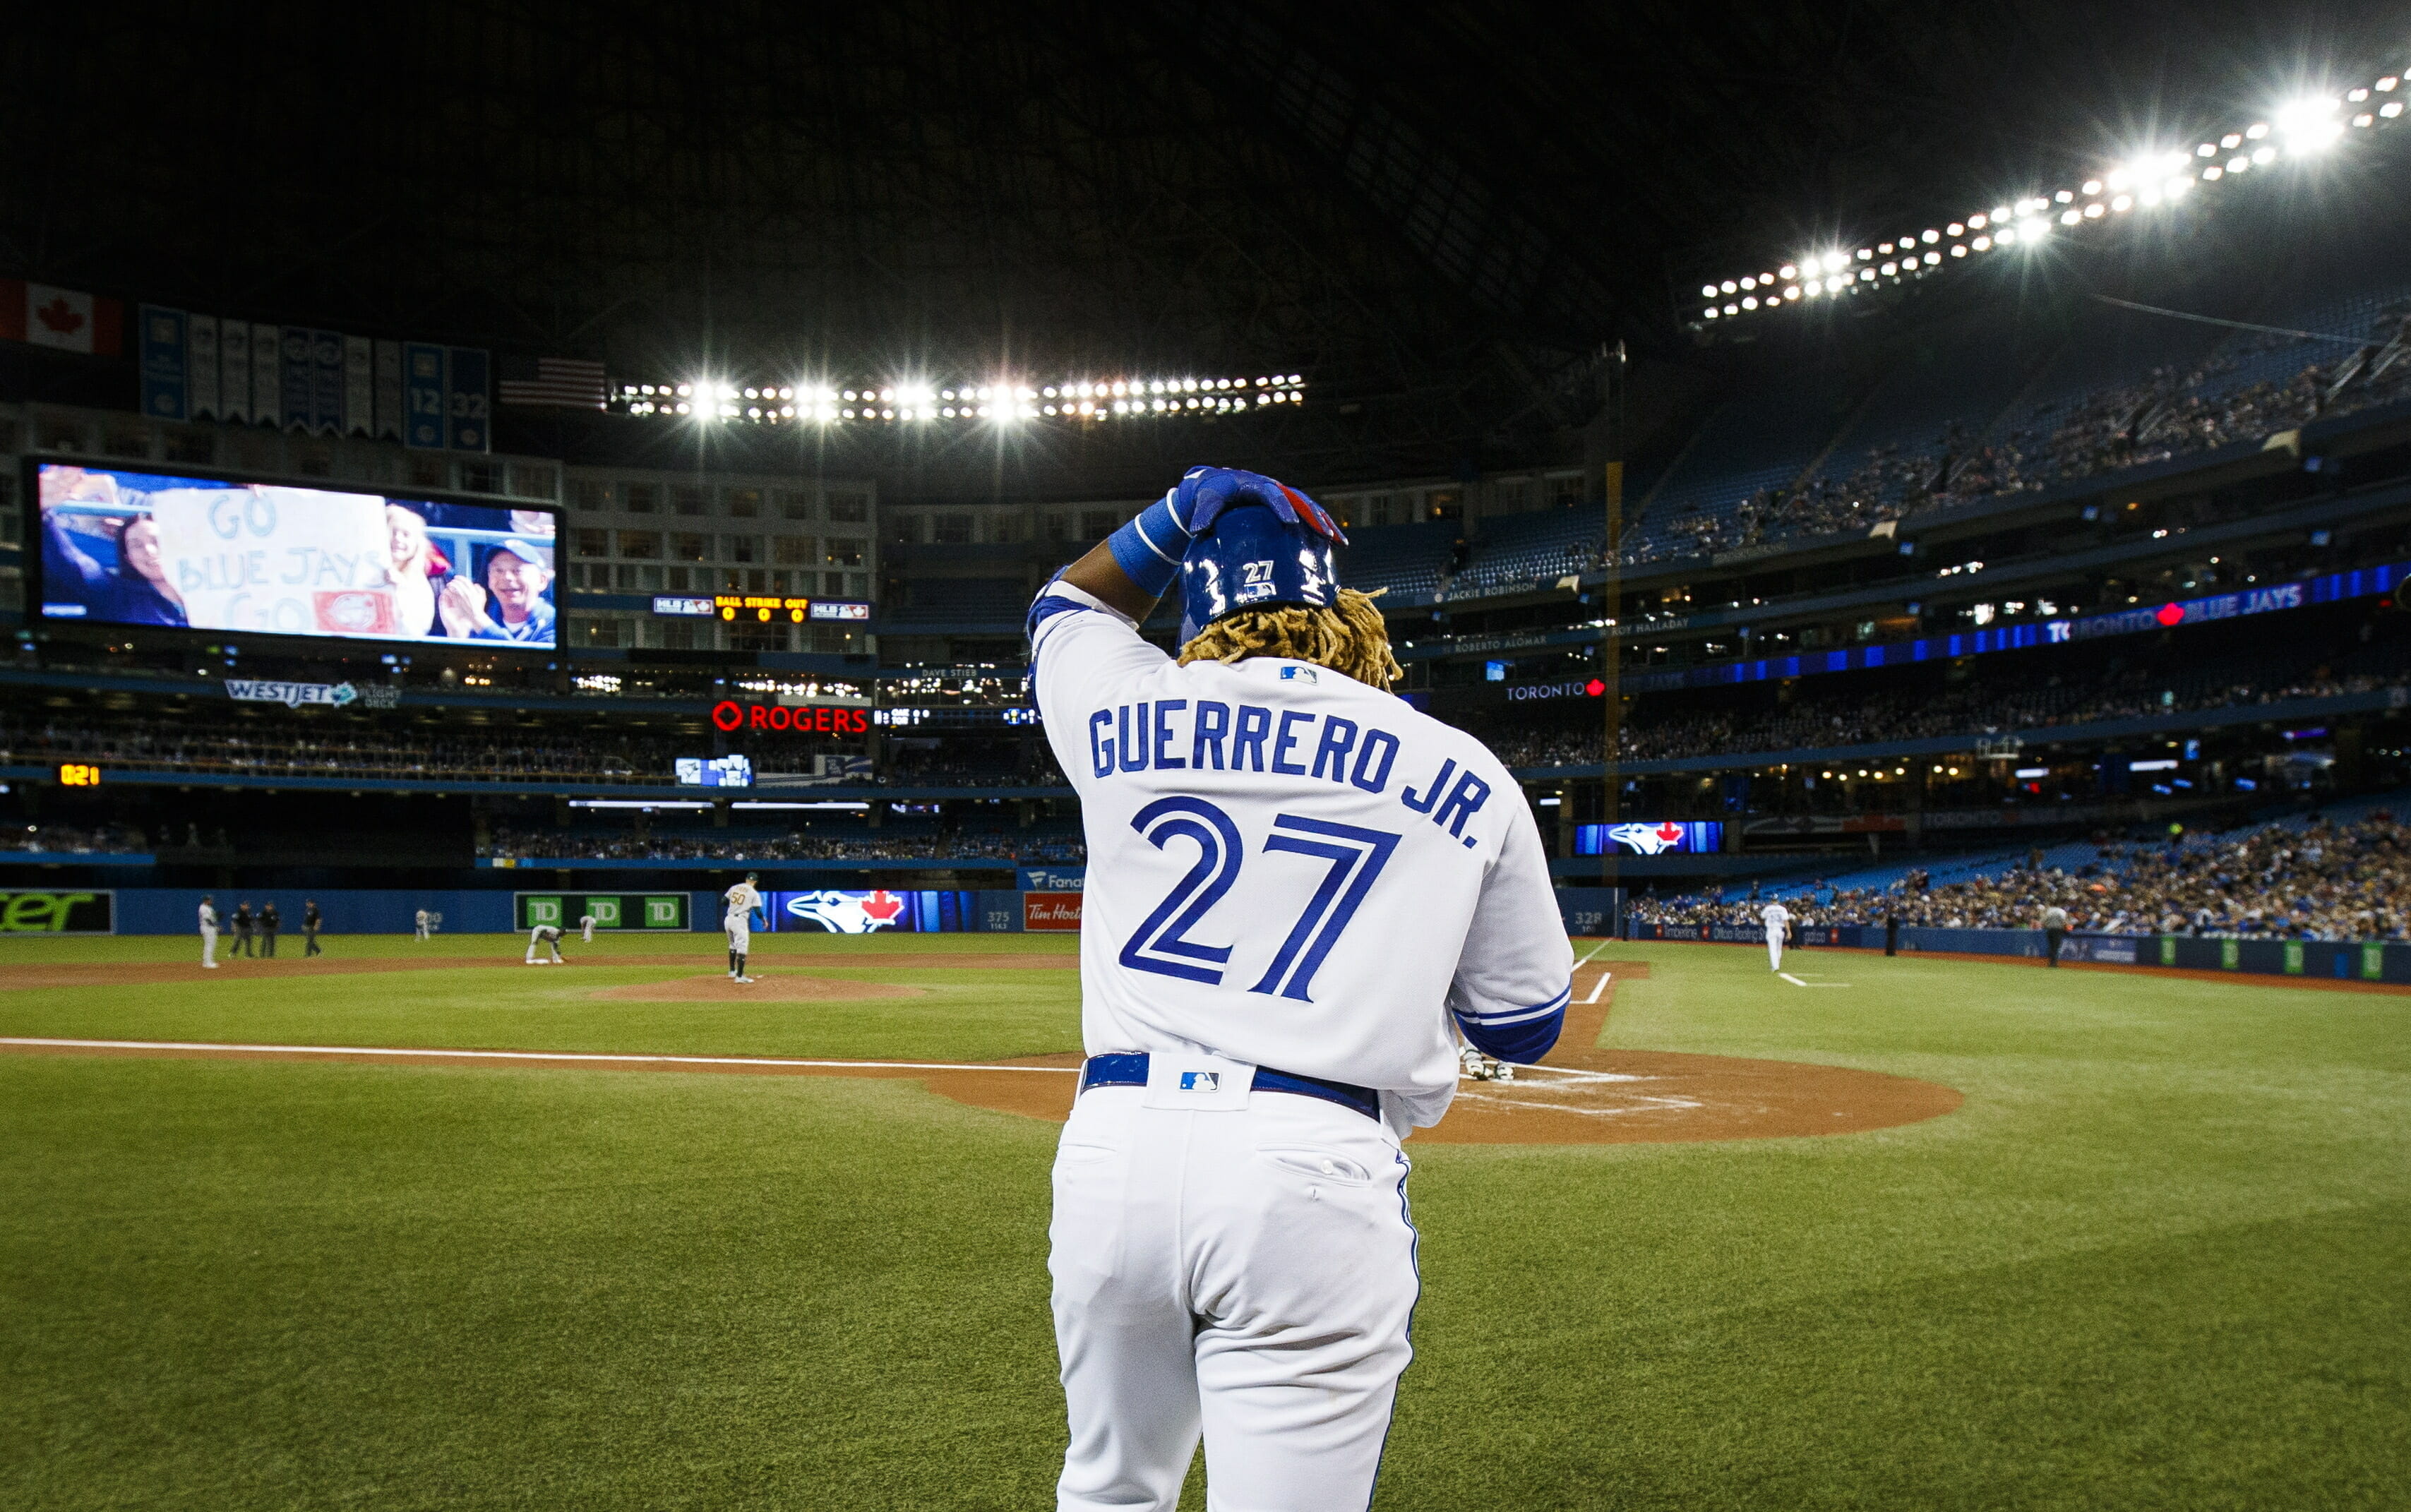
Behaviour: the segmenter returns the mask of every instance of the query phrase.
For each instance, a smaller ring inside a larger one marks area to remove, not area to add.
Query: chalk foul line
[[[1796,986],[1805,988],[1831,988],[1848,987],[1848,983],[1815,981],[1805,981],[1788,972],[1776,973],[1785,981]]]
[[[1602,970],[1599,980],[1590,993],[1583,1001],[1585,1005],[1598,1003],[1603,993],[1613,980],[1613,972]]]
[[[233,1043],[0,1037],[0,1046],[291,1055],[405,1057],[443,1059],[803,1068],[811,1069],[890,1069],[906,1070],[1019,1071],[1074,1075],[1080,1068],[966,1063],[939,1063],[791,1058],[448,1049],[309,1046]]]

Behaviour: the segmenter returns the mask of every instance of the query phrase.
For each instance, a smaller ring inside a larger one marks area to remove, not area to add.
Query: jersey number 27
[[[1159,850],[1176,837],[1197,844],[1199,859],[1142,923],[1118,954],[1121,964],[1133,969],[1220,985],[1233,947],[1202,945],[1187,935],[1236,882],[1245,859],[1245,847],[1236,825],[1223,809],[1203,798],[1176,796],[1156,800],[1134,816],[1132,826]],[[1402,836],[1394,833],[1284,814],[1276,817],[1262,851],[1293,853],[1326,861],[1329,867],[1264,972],[1249,991],[1310,1002],[1311,981],[1353,918]]]

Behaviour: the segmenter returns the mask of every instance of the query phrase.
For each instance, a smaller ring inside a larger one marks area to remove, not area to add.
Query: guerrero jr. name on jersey
[[[1092,775],[1101,779],[1140,771],[1180,769],[1264,772],[1350,784],[1375,795],[1387,791],[1404,749],[1397,734],[1336,715],[1205,700],[1167,699],[1094,710],[1088,720]],[[1401,783],[1397,800],[1472,848],[1477,842],[1463,828],[1491,794],[1491,785],[1449,757],[1419,792],[1413,782]]]

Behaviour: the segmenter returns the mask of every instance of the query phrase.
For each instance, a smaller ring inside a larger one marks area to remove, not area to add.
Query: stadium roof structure
[[[897,0],[882,6],[430,3],[406,9],[290,6],[45,7],[7,29],[0,270],[207,311],[605,360],[621,375],[787,369],[833,376],[1075,368],[1305,372],[1311,402],[1256,418],[1252,455],[1363,479],[1539,458],[1596,410],[1602,352],[1616,342],[1682,360],[1701,275],[1774,256],[1811,233],[1927,216],[1977,185],[2022,181],[2111,149],[2141,124],[2207,120],[2361,64],[2404,41],[2374,8],[2012,0],[1995,6],[1640,0],[1613,7],[1449,4]],[[1082,466],[1147,472],[1211,445],[1193,433],[1132,432],[1083,445]]]

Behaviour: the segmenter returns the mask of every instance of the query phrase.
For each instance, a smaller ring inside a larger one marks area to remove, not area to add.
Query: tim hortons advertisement
[[[1024,929],[1028,932],[1076,932],[1080,929],[1083,894],[1075,892],[1060,893],[1031,892],[1024,894]]]

